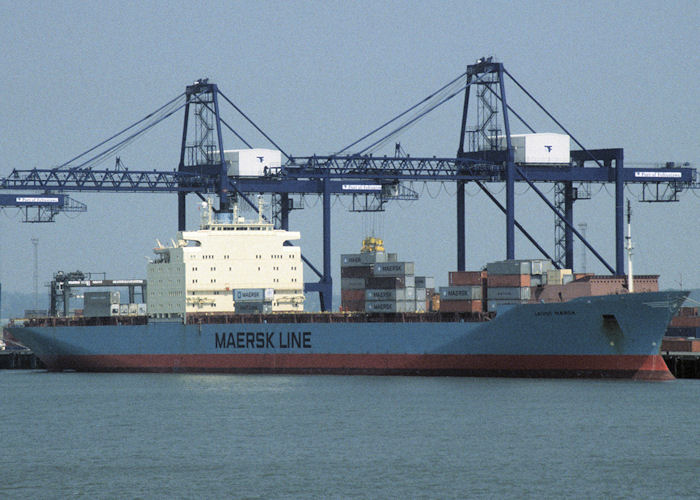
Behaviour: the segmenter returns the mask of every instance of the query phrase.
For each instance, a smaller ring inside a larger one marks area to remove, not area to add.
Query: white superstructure
[[[155,318],[176,318],[192,313],[212,313],[235,312],[234,291],[242,289],[265,289],[272,311],[302,311],[304,298],[303,291],[303,269],[300,248],[296,246],[284,246],[285,241],[300,240],[300,233],[275,229],[273,225],[264,221],[262,216],[252,222],[238,216],[237,206],[226,222],[214,219],[210,203],[203,204],[203,215],[200,231],[178,231],[175,241],[169,246],[156,242],[155,257],[147,266],[148,286],[148,315]]]

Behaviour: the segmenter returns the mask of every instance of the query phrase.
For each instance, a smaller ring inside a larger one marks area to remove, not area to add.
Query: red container
[[[478,312],[482,311],[482,306],[483,302],[480,300],[459,300],[455,301],[440,301],[440,312]]]
[[[678,316],[688,317],[686,316],[698,316],[698,307],[682,307],[679,309]]]
[[[448,278],[449,286],[478,286],[482,284],[482,279],[486,277],[486,271],[454,271],[449,273]]]
[[[352,301],[365,301],[365,290],[341,290],[341,302]]]
[[[531,285],[530,275],[522,274],[524,275],[489,275],[487,278],[487,287],[530,287]]]
[[[341,305],[341,309],[344,311],[365,311],[365,300],[353,300],[355,301],[347,300],[342,300]]]
[[[671,318],[670,326],[674,327],[685,328],[696,328],[700,327],[700,316],[675,316]]]
[[[667,337],[662,340],[661,351],[684,352],[692,352],[693,345],[693,341],[681,338],[671,338]]]

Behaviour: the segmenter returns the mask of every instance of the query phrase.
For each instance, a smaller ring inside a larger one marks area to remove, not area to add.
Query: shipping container
[[[416,286],[415,291],[415,297],[417,302],[420,301],[425,302],[427,298],[427,290],[424,288],[420,288]]]
[[[387,256],[387,262],[397,262],[398,260],[398,254],[396,253],[388,253]]]
[[[274,296],[274,289],[268,288],[251,288],[247,289],[233,289],[233,298],[234,302],[256,302],[271,301]]]
[[[523,275],[525,274],[530,275],[532,270],[531,260],[505,260],[489,263],[487,265],[487,271],[488,277],[495,275]]]
[[[692,339],[663,337],[660,351],[681,352],[700,352],[700,340]]]
[[[366,301],[387,301],[406,300],[406,288],[400,288],[398,289],[367,289],[364,293],[364,297]]]
[[[545,275],[550,270],[554,269],[554,266],[551,260],[547,259],[531,259],[531,270],[530,275]]]
[[[387,262],[386,252],[364,252],[360,254],[360,259],[363,264],[369,264],[382,263]]]
[[[490,303],[493,300],[529,300],[531,297],[531,289],[528,287],[488,287],[488,299]]]
[[[365,301],[365,291],[361,289],[353,289],[351,290],[341,290],[341,301]]]
[[[264,176],[266,171],[274,171],[279,169],[281,165],[281,152],[277,150],[259,148],[251,149],[225,150],[224,157],[227,167],[228,175],[235,177],[239,176],[246,177],[260,177]]]
[[[367,265],[362,262],[362,254],[341,254],[341,267],[364,267]]]
[[[681,316],[698,316],[698,307],[681,307],[676,315]]]
[[[472,286],[481,285],[483,280],[487,275],[485,271],[453,271],[448,273],[448,282],[449,286]]]
[[[669,326],[666,331],[665,336],[682,337],[690,337],[695,338],[700,336],[700,328],[696,327],[677,327]]]
[[[408,276],[414,274],[414,262],[387,262],[385,263],[377,263],[374,267],[374,275],[378,277],[385,276]]]
[[[367,278],[367,280],[363,278],[341,278],[341,290],[364,290],[366,286],[366,281],[373,278]]]
[[[134,303],[130,303],[129,305],[128,303],[128,314],[134,316],[138,314],[138,304]]]
[[[119,315],[124,316],[125,316],[129,314],[129,304],[120,304],[119,307]]]
[[[391,277],[387,276],[381,277],[374,276],[366,280],[366,289],[391,289],[404,288],[415,285],[415,276]]]
[[[361,300],[345,300],[341,302],[341,310],[346,311],[365,311],[365,299]]]
[[[367,278],[373,275],[372,266],[365,266],[341,267],[341,278]]]
[[[547,279],[546,283],[550,285],[560,285],[564,284],[563,281],[566,276],[572,277],[572,273],[571,269],[551,269],[546,272]]]
[[[426,276],[415,276],[415,288],[435,288],[435,281],[434,277]]]
[[[496,287],[531,287],[531,276],[528,274],[513,275],[507,274],[495,274],[493,275],[489,274],[487,278],[487,285],[489,288]]]
[[[481,312],[483,309],[483,302],[480,300],[452,300],[446,301],[442,300],[440,304],[440,312]]]
[[[700,316],[673,316],[670,322],[670,326],[674,327],[695,328],[700,327]]]
[[[386,312],[390,313],[401,312],[408,312],[407,309],[406,301],[400,300],[396,301],[380,301],[366,302],[366,312]]]
[[[441,302],[442,305],[445,301],[459,300],[463,301],[468,300],[482,300],[482,286],[451,286],[449,287],[439,287]]]
[[[138,303],[137,306],[138,306],[137,315],[142,316],[148,315],[147,314],[147,304],[145,303]]]

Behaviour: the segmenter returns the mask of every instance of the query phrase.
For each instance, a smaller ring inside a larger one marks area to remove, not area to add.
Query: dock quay
[[[677,378],[690,379],[696,379],[700,378],[700,352],[662,352],[662,356],[672,374]]]
[[[19,350],[15,349],[9,349],[0,351],[0,369],[40,369],[45,367],[43,363],[37,358],[31,350],[27,349],[23,349]]]

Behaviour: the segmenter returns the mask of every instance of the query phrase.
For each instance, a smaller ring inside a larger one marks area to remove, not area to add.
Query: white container
[[[129,314],[129,304],[120,304],[119,307],[119,315],[125,316]]]
[[[224,158],[227,165],[227,172],[229,177],[260,177],[265,175],[265,171],[276,170],[281,166],[281,152],[277,150],[257,148],[252,149],[228,150],[224,151]]]
[[[137,315],[142,316],[148,315],[147,314],[147,304],[143,303],[140,303],[136,305],[138,306]]]
[[[514,159],[515,163],[532,164],[570,164],[570,138],[567,134],[545,133],[537,133],[535,134],[517,134],[511,135],[511,143],[514,150]],[[507,146],[505,136],[499,136],[499,149],[505,149]]]

